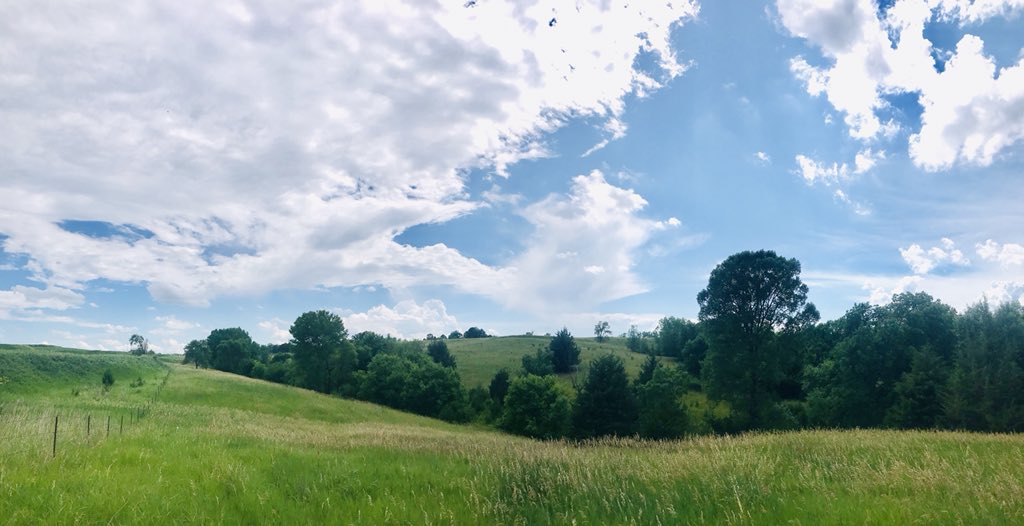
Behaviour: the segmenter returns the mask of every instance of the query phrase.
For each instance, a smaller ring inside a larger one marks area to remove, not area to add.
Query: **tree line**
[[[304,312],[289,329],[293,339],[282,345],[258,345],[241,328],[219,329],[186,345],[185,362],[372,402],[455,422],[478,421],[518,434],[540,438],[627,436],[665,439],[697,434],[779,429],[881,427],[903,429],[957,429],[1007,432],[1024,431],[1024,308],[1020,303],[976,304],[960,313],[925,293],[899,293],[887,305],[856,304],[839,319],[820,323],[817,309],[807,299],[808,287],[800,281],[800,263],[768,251],[736,253],[717,266],[697,298],[700,309],[697,322],[675,317],[663,318],[654,331],[642,332],[633,326],[623,336],[629,350],[648,355],[638,375],[630,378],[621,359],[610,354],[592,361],[569,387],[554,376],[580,370],[580,351],[571,333],[564,328],[534,353],[523,356],[519,371],[499,370],[486,388],[464,389],[446,340],[455,337],[487,337],[479,328],[424,341],[399,340],[367,331],[349,337],[340,317],[327,311]],[[609,326],[599,323],[594,332],[602,340],[610,336]]]

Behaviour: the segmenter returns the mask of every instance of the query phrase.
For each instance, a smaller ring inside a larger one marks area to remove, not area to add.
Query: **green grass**
[[[468,387],[481,386],[486,387],[495,373],[503,367],[514,373],[521,369],[521,360],[523,355],[535,353],[537,348],[546,347],[552,338],[543,336],[510,336],[488,338],[447,340],[447,344],[457,363],[457,369],[464,385]],[[626,347],[624,338],[609,338],[601,343],[592,338],[577,338],[577,344],[581,351],[580,373],[585,372],[589,363],[600,356],[610,353],[618,356],[623,359],[627,371],[633,378],[637,375],[646,356],[642,354],[629,351]],[[574,375],[566,374],[559,376],[564,383],[571,383]],[[664,363],[674,363],[672,359],[661,357]]]
[[[220,373],[170,365],[168,379],[144,419],[111,436],[85,436],[81,426],[84,413],[113,408],[146,396],[118,383],[104,398],[73,396],[69,389],[40,385],[14,393],[0,385],[0,524],[196,524],[704,524],[1024,524],[1024,437],[959,433],[875,431],[822,431],[701,438],[659,443],[614,439],[578,445],[562,442],[540,442],[438,422],[374,406]],[[65,424],[56,459],[50,456],[54,407]],[[124,357],[128,374],[141,374],[157,363],[153,359]],[[0,349],[0,356],[25,368],[39,363]],[[64,386],[93,380],[91,371],[75,381],[73,371],[63,372]],[[85,357],[103,362],[120,357],[91,353]],[[46,384],[47,371],[36,371],[35,382]]]

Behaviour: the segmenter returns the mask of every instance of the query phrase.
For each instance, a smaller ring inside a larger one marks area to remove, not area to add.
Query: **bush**
[[[570,404],[567,396],[557,385],[553,376],[539,377],[532,374],[514,379],[509,388],[500,425],[502,429],[512,433],[536,438],[549,439],[564,437],[569,429],[570,415]]]
[[[144,380],[140,377],[138,377],[130,383],[130,387],[135,388],[141,387],[145,384]]]
[[[108,389],[114,385],[115,381],[113,375],[110,369],[106,369],[102,376],[102,384],[104,389]]]

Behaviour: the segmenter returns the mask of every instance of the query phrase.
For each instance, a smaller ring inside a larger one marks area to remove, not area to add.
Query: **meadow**
[[[458,370],[464,386],[469,387],[481,386],[487,387],[495,372],[504,367],[513,373],[521,368],[522,356],[535,353],[538,348],[546,348],[551,340],[550,336],[507,336],[498,337],[446,340],[451,354],[455,357]],[[635,378],[647,356],[629,351],[626,346],[626,338],[611,337],[600,342],[593,338],[576,338],[580,352],[581,364],[578,371],[585,371],[590,362],[605,354],[612,354],[622,358],[628,374]],[[558,375],[561,381],[571,384],[575,374]],[[668,364],[674,363],[674,358],[660,357],[661,362]]]
[[[472,427],[453,425],[365,403],[331,397],[296,388],[140,357],[43,349],[0,349],[0,442],[0,524],[196,524],[913,524],[1024,524],[1024,437],[1013,435],[899,431],[809,431],[698,438],[663,442],[611,439],[583,443],[535,441]],[[118,434],[85,436],[80,420],[86,415],[120,411],[141,405],[148,407],[148,414]],[[55,412],[68,427],[52,457],[50,435]],[[116,384],[106,392],[100,386],[101,370],[115,370]],[[133,388],[129,381],[138,378],[145,384]]]

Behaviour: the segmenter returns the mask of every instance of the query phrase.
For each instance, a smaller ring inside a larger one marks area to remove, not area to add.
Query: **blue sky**
[[[371,330],[410,338],[477,325],[497,334],[552,332],[563,326],[586,336],[598,320],[608,320],[616,334],[635,324],[646,330],[666,315],[697,318],[696,296],[714,265],[737,251],[767,248],[800,261],[811,297],[826,319],[838,317],[856,302],[884,303],[901,291],[926,291],[959,309],[979,300],[1021,301],[1024,283],[1024,3],[1019,0],[803,0],[646,3],[585,2],[313,2],[300,9],[288,2],[237,1],[209,7],[161,3],[50,8],[38,2],[0,9],[0,141],[0,341],[126,350],[131,333],[144,334],[160,351],[171,352],[219,327],[241,326],[260,342],[284,342],[290,322],[307,309],[330,309],[342,315],[350,331]]]

